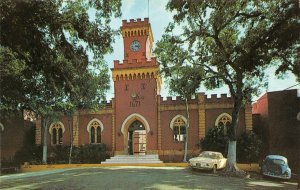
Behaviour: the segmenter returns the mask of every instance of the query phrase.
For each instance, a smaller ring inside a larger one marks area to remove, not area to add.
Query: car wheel
[[[212,173],[216,173],[217,169],[217,165],[214,165],[212,169]]]

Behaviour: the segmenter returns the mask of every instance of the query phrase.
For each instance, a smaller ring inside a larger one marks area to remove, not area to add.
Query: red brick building
[[[31,121],[26,118],[24,121],[24,117],[22,113],[17,112],[12,116],[10,118],[6,118],[0,117],[0,161],[4,161],[8,162],[13,160],[14,157],[16,152],[27,145],[28,146],[33,146],[34,142],[33,135],[34,129],[34,125]]]
[[[80,110],[74,115],[72,119],[61,118],[60,122],[51,124],[47,133],[49,134],[48,141],[49,146],[54,146],[58,144],[70,145],[70,133],[72,132],[74,137],[72,142],[77,146],[87,144],[102,143],[106,144],[108,148],[114,155],[125,154],[158,154],[162,160],[182,160],[184,145],[184,138],[187,131],[185,128],[186,121],[185,102],[179,98],[173,101],[170,96],[165,100],[160,96],[161,86],[161,79],[159,71],[159,65],[156,59],[152,54],[153,38],[150,22],[146,17],[144,20],[138,19],[129,21],[124,20],[121,27],[124,45],[124,59],[122,62],[118,61],[114,61],[114,66],[111,70],[114,83],[114,87],[115,97],[101,110],[97,112],[92,112]],[[222,94],[220,98],[213,94],[210,99],[203,93],[199,93],[195,98],[189,100],[190,116],[190,126],[188,130],[189,136],[188,148],[189,154],[197,154],[199,151],[197,145],[211,127],[218,125],[228,125],[231,121],[231,110],[233,106],[232,99]],[[251,105],[248,105],[241,110],[238,129],[239,134],[247,130],[252,130],[252,118]],[[41,122],[37,120],[36,131],[36,144],[42,144],[42,139]]]
[[[253,104],[252,113],[253,111],[253,126],[255,126],[255,129],[260,130],[263,135],[264,154],[279,154],[284,156],[288,158],[292,170],[296,173],[297,169],[300,169],[300,122],[297,118],[297,114],[300,114],[300,98],[297,94],[297,90],[295,88],[294,90],[290,90],[269,92],[265,94],[257,100],[257,102]]]

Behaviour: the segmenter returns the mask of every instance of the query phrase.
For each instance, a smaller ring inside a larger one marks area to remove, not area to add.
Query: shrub
[[[42,161],[42,146],[34,146],[30,147],[26,146],[28,147],[23,147],[15,153],[14,160],[14,162],[18,165],[20,165],[24,163],[24,162],[28,162],[36,164],[38,163],[39,165]]]
[[[101,163],[102,160],[103,162],[106,158],[110,157],[109,156],[106,151],[106,145],[104,144],[95,144],[93,145],[87,145],[81,146],[80,145],[79,150],[74,151],[75,154],[75,151],[77,155],[74,154],[76,161],[82,163]]]
[[[54,146],[51,151],[49,151],[48,163],[64,164],[68,163],[69,156],[69,152],[70,148],[69,146],[62,146],[58,145],[60,146]]]
[[[72,163],[100,163],[110,156],[106,153],[106,145],[104,144],[95,144],[93,145],[83,145],[79,147],[73,147],[72,156]],[[65,164],[69,162],[69,156],[70,146],[55,146],[49,152],[48,163],[59,164]]]
[[[258,162],[261,155],[262,147],[262,141],[259,137],[258,135],[257,135],[253,132],[247,132],[245,133],[244,133],[238,138],[237,143],[237,162],[245,163],[249,163]]]
[[[200,140],[200,146],[204,152],[205,150],[214,151],[220,152],[224,155],[227,155],[227,147],[228,139],[226,135],[224,135],[224,128],[219,126],[215,126],[210,129],[206,135],[205,138]]]
[[[262,141],[260,137],[253,132],[246,132],[248,133],[243,133],[237,140],[237,162],[244,163],[249,163],[258,162],[261,155],[262,149]],[[204,139],[201,139],[200,144],[201,149],[202,147],[202,151],[208,150],[212,151],[216,151],[221,152],[225,157],[227,154],[228,138],[225,134],[224,136],[224,131],[223,127],[216,126],[216,127],[211,128],[206,135]]]

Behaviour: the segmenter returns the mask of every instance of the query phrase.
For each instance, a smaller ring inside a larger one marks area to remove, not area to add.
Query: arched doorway
[[[128,129],[128,154],[131,155],[145,155],[146,151],[146,133],[145,126],[138,120],[136,120],[132,122]]]
[[[123,135],[124,139],[124,153],[126,154],[133,155],[131,154],[140,155],[145,155],[146,153],[147,137],[147,133],[149,133],[150,129],[149,124],[146,119],[141,115],[137,113],[130,114],[123,122],[121,127],[121,131]],[[136,150],[139,149],[138,151]]]

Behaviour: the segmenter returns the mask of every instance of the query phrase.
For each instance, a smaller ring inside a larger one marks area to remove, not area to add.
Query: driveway
[[[254,179],[246,179],[226,177],[221,177],[213,174],[194,171],[185,168],[175,167],[137,167],[121,166],[119,167],[111,167],[64,169],[50,170],[46,171],[26,173],[3,176],[0,176],[0,189],[12,189],[16,190],[21,189],[47,189],[51,190],[56,189],[76,189],[80,190],[105,189],[103,190],[120,189],[130,190],[139,189],[161,189],[165,190],[196,189],[296,189],[298,183],[294,182],[287,182],[266,180]]]

